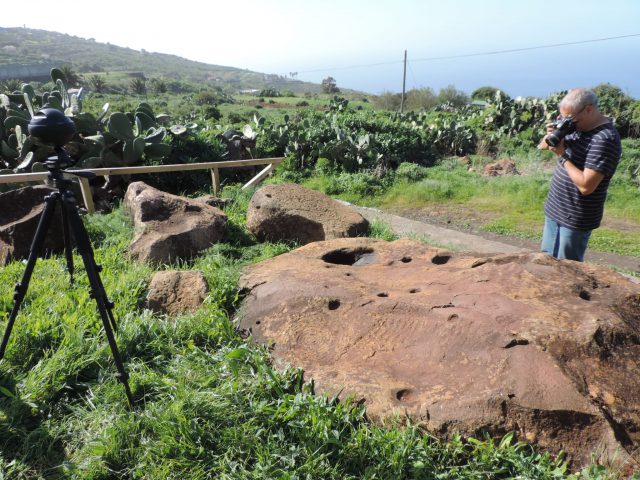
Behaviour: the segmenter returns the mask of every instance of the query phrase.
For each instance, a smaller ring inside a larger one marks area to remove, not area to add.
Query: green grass
[[[400,418],[383,426],[369,423],[363,405],[315,395],[299,369],[273,370],[267,350],[241,338],[233,323],[242,296],[236,285],[243,266],[290,250],[289,244],[257,244],[243,227],[249,193],[227,189],[236,202],[226,209],[230,224],[228,238],[192,262],[161,267],[201,269],[212,290],[199,312],[167,319],[142,308],[152,268],[129,261],[124,253],[133,233],[121,210],[109,214],[85,216],[108,295],[115,303],[115,314],[119,327],[117,338],[138,406],[129,412],[121,385],[116,380],[112,358],[92,301],[88,297],[87,277],[79,267],[75,284],[70,286],[61,256],[39,261],[0,369],[0,478],[23,479],[371,479],[412,478],[418,479],[571,478],[562,461],[505,437],[499,444],[489,439],[462,441],[457,435],[450,443],[442,443]],[[0,271],[0,325],[3,329],[12,304],[13,285],[21,276],[24,264],[15,261]],[[616,478],[615,473],[593,466],[578,478]],[[371,231],[380,238],[393,238],[386,226],[374,223]]]

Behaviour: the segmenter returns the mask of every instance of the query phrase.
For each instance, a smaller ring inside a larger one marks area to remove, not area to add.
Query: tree
[[[63,65],[58,69],[62,72],[66,79],[67,85],[73,87],[77,87],[80,83],[80,77],[73,69],[70,65]]]
[[[630,126],[632,119],[632,114],[633,98],[625,94],[620,87],[607,83],[594,86],[593,91],[598,98],[598,105],[601,112],[606,116],[610,117],[614,120],[614,124],[623,136],[628,136],[630,133]]]
[[[398,111],[400,106],[401,100],[401,94],[387,91],[373,98],[373,102],[377,107],[382,108],[389,111]]]
[[[104,93],[106,90],[106,81],[100,76],[96,75],[92,75],[89,79],[89,83],[96,93]]]
[[[134,78],[131,82],[130,86],[133,92],[141,95],[146,94],[147,89],[146,88],[146,82],[144,78]]]
[[[152,90],[156,93],[166,93],[167,91],[167,83],[164,78],[154,78],[151,80],[151,84]]]
[[[498,88],[490,86],[483,86],[478,88],[471,93],[471,100],[477,100],[490,102],[495,99],[496,94],[499,90]]]
[[[323,79],[321,84],[322,86],[322,92],[325,93],[338,93],[341,91],[340,90],[337,86],[336,80],[332,77],[330,76],[324,79]]]
[[[407,92],[405,102],[405,106],[407,110],[430,110],[438,104],[438,99],[432,88],[428,87],[424,88],[412,89]]]
[[[15,91],[20,91],[23,82],[18,79],[8,79],[0,82],[0,91],[11,93]]]
[[[441,89],[438,95],[438,103],[443,104],[447,103],[454,107],[460,107],[465,105],[469,103],[469,98],[466,93],[460,90],[457,90],[453,85],[449,85]]]

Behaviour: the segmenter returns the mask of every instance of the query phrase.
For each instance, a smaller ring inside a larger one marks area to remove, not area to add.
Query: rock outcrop
[[[206,280],[201,271],[161,271],[155,273],[151,281],[147,298],[147,304],[148,308],[158,313],[174,315],[195,311],[201,306],[209,290]]]
[[[438,250],[407,239],[391,242],[360,238],[313,243],[249,268],[240,282],[247,294],[240,326],[258,341],[272,345],[272,353],[279,362],[304,368],[306,377],[314,379],[317,390],[331,394],[352,395],[363,399],[371,418],[387,417],[399,411],[422,423],[427,430],[445,439],[455,431],[467,436],[498,435],[514,430],[519,438],[555,452],[566,450],[577,464],[589,463],[592,452],[606,462],[619,449],[618,461],[640,446],[640,287],[611,270],[533,253],[486,257]]]
[[[163,192],[140,182],[135,182],[129,185],[124,201],[124,207],[133,218],[135,237],[129,248],[131,255],[139,260],[157,264],[173,262],[179,259],[189,260],[223,238],[227,221],[226,215],[218,209],[201,202]]]
[[[296,241],[302,244],[318,241],[367,234],[368,222],[355,210],[321,193],[293,184],[269,185],[257,190],[250,202],[247,214],[247,229],[261,241]]]
[[[0,266],[6,265],[10,260],[27,258],[41,215],[45,205],[44,198],[57,189],[41,185],[39,186],[29,186],[0,194]],[[59,204],[56,209],[47,233],[44,245],[44,254],[64,251],[64,242],[61,209]]]

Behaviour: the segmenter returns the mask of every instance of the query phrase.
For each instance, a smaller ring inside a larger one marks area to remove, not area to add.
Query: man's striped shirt
[[[561,225],[580,230],[592,230],[600,226],[609,183],[616,169],[621,156],[621,144],[618,132],[611,123],[607,123],[587,132],[577,132],[567,135],[564,140],[565,150],[563,157],[568,159],[577,167],[582,170],[588,168],[601,173],[605,176],[591,195],[582,195],[570,178],[564,166],[559,163],[556,168],[553,176],[544,209],[546,215]]]

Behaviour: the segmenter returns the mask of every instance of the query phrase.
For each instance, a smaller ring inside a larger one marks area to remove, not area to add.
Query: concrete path
[[[515,246],[500,242],[485,239],[479,236],[437,226],[388,213],[373,208],[350,205],[368,220],[379,220],[389,225],[395,233],[401,236],[413,236],[425,239],[428,243],[455,251],[471,251],[481,253],[520,253],[532,251],[529,249]]]

